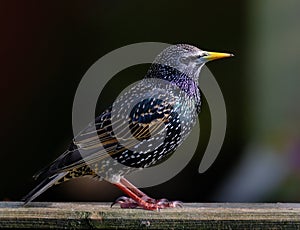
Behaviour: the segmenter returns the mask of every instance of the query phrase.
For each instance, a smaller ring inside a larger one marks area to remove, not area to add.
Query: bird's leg
[[[138,207],[138,206],[148,210],[157,210],[172,207],[182,207],[181,202],[179,201],[169,201],[166,199],[154,200],[156,199],[151,198],[141,191],[127,180],[123,178],[119,181],[121,182],[114,183],[119,189],[129,196],[130,197],[125,197],[123,196],[117,199],[111,206],[112,206],[117,203],[120,204],[121,209],[122,208],[134,208]]]
[[[148,196],[135,186],[126,179],[124,177],[120,179],[120,181],[123,185],[129,189],[134,193],[140,197],[144,200],[146,201],[147,200],[154,200]]]

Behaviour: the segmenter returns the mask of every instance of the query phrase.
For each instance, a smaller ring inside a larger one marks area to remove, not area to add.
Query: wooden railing
[[[121,209],[117,206],[110,209],[110,204],[106,203],[50,203],[34,202],[25,207],[23,207],[21,202],[0,202],[0,228],[29,228],[34,229],[39,228],[70,229],[108,228],[119,229],[166,229],[225,229],[300,229],[300,204],[275,203],[271,204],[214,203],[186,203],[183,208],[169,209],[158,211],[147,211],[140,209]]]

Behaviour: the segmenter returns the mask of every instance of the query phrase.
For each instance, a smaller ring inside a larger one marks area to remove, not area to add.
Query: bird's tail
[[[22,201],[24,201],[24,205],[28,204],[30,202],[40,195],[53,185],[59,180],[64,177],[67,173],[68,172],[63,172],[59,173],[50,177],[45,178],[42,182],[24,197],[23,197]]]

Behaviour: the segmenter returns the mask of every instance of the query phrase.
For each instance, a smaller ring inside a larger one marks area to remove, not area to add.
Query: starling
[[[155,58],[146,75],[139,83],[134,85],[116,100],[117,109],[113,110],[113,104],[75,137],[66,151],[53,162],[36,174],[34,178],[42,179],[39,185],[23,198],[25,204],[33,200],[50,187],[77,177],[88,176],[107,181],[113,184],[125,193],[128,197],[123,196],[117,199],[112,205],[119,204],[121,208],[132,208],[139,207],[149,210],[157,210],[165,208],[181,206],[180,201],[169,201],[165,199],[158,200],[151,198],[129,182],[124,176],[140,168],[150,167],[167,159],[177,148],[189,134],[196,121],[201,105],[201,98],[198,78],[201,68],[207,61],[232,56],[232,54],[203,51],[191,45],[183,44],[171,45],[164,50]],[[138,99],[138,103],[133,102]]]

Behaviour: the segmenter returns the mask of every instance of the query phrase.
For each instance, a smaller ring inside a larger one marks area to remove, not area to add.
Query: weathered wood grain
[[[124,229],[160,229],[164,228],[173,229],[240,229],[300,229],[300,204],[284,204],[280,203],[272,204],[250,204],[228,203],[188,203],[184,204],[184,208],[168,209],[159,211],[147,211],[139,209],[121,209],[117,207],[110,208],[110,204],[106,203],[46,203],[34,202],[25,207],[23,207],[21,202],[0,202],[0,228],[49,228],[60,229],[64,228],[75,229],[101,228]]]

